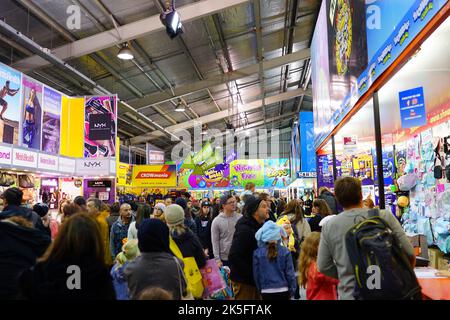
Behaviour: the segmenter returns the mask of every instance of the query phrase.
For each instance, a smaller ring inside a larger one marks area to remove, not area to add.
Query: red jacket
[[[307,282],[306,289],[307,300],[337,300],[337,285],[339,282],[338,280],[327,276],[319,272],[317,268],[316,262],[315,261],[310,264],[308,272],[308,278]]]

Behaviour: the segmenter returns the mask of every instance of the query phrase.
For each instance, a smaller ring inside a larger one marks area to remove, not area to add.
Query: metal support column
[[[378,92],[376,91],[373,96],[374,123],[375,131],[376,152],[377,166],[378,185],[379,193],[379,205],[380,209],[385,209],[385,198],[384,181],[383,168],[382,145],[382,139],[380,119],[379,101],[378,96]]]
[[[332,149],[333,167],[333,177],[334,181],[336,181],[338,177],[337,176],[337,167],[336,156],[335,141],[335,137],[333,134],[331,137]]]

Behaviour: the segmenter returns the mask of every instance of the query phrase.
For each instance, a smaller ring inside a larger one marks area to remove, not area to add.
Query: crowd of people
[[[193,201],[188,193],[174,199],[167,197],[163,203],[115,203],[109,206],[98,199],[78,197],[71,201],[61,201],[56,218],[50,216],[47,204],[40,203],[31,208],[22,207],[23,192],[16,188],[7,189],[2,196],[4,209],[0,214],[0,299],[183,299],[199,299],[197,279],[192,274],[201,269],[212,259],[228,272],[232,285],[232,300],[283,300],[300,298],[300,288],[306,288],[306,299],[354,299],[352,294],[356,281],[345,244],[346,233],[357,221],[368,217],[370,208],[362,197],[361,183],[356,179],[348,177],[337,180],[334,194],[326,189],[320,190],[318,198],[294,199],[286,203],[285,199],[274,199],[267,194],[255,192],[255,185],[250,182],[239,196],[227,194],[217,199],[204,198],[200,201]],[[414,251],[398,221],[389,211],[380,210],[379,215],[386,221],[413,266],[415,262]],[[340,206],[344,212],[338,213]]]

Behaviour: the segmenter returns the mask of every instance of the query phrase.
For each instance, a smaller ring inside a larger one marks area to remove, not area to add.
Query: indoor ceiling
[[[0,61],[16,68],[44,83],[69,95],[93,95],[106,90],[120,96],[118,132],[121,139],[132,145],[141,146],[147,141],[167,151],[176,142],[170,142],[171,134],[178,128],[192,130],[194,120],[207,123],[209,129],[244,128],[290,128],[300,110],[313,111],[308,77],[309,47],[321,0],[257,0],[253,1],[225,0],[176,0],[176,6],[183,22],[184,33],[171,41],[158,18],[165,1],[155,0],[1,0],[0,5],[0,19],[62,60],[89,79],[85,81],[64,69],[36,56],[36,52],[15,39],[5,37],[0,29]],[[67,8],[73,4],[81,9],[81,29],[69,31]],[[132,61],[120,60],[116,57],[120,44],[128,41],[135,57]],[[185,112],[174,112],[179,101],[187,106]],[[156,17],[145,24],[136,25],[140,20]],[[116,39],[103,45],[101,39]]]

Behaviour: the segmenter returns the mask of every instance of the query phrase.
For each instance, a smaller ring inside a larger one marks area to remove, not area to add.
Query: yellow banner
[[[116,173],[117,177],[117,184],[118,186],[122,186],[131,187],[132,185],[132,174],[133,176],[132,169],[132,165],[122,163],[118,162]]]
[[[84,147],[83,143],[84,133],[84,98],[68,98],[63,95],[62,102],[61,129],[60,154],[62,155],[72,157],[83,157],[83,153]]]
[[[137,165],[132,167],[133,175],[132,183],[133,187],[146,187],[150,188],[169,187],[177,187],[176,165]]]

